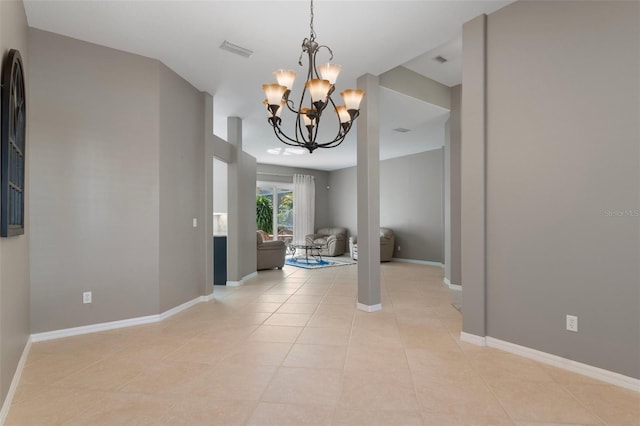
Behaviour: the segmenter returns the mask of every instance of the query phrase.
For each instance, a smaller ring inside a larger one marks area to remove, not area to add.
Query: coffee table
[[[292,258],[296,258],[295,255],[297,250],[305,250],[304,257],[307,263],[309,263],[309,254],[314,259],[318,261],[322,261],[321,253],[320,252],[322,246],[318,245],[294,244],[290,244],[290,248],[292,256]],[[299,254],[298,258],[302,258],[303,256]]]

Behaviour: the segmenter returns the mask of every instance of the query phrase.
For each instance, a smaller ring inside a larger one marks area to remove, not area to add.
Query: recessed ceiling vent
[[[396,128],[392,130],[400,133],[407,133],[411,131],[410,129],[403,128],[399,127],[401,128]]]
[[[445,63],[449,60],[448,59],[440,55],[437,56],[432,59],[440,63]]]
[[[226,39],[220,46],[220,48],[227,51],[238,55],[246,58],[250,58],[254,52],[251,50],[229,42]]]

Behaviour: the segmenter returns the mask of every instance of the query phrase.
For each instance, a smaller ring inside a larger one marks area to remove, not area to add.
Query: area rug
[[[357,262],[345,259],[335,260],[337,259],[323,259],[319,261],[311,257],[309,257],[308,263],[304,257],[291,258],[291,256],[287,256],[285,260],[285,265],[308,269],[315,269],[329,267],[351,265]]]

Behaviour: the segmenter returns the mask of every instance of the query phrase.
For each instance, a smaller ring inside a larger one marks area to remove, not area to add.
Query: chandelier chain
[[[316,34],[314,30],[314,25],[313,27],[314,19],[313,0],[311,0],[310,3],[310,36],[311,40],[315,40],[316,36]]]

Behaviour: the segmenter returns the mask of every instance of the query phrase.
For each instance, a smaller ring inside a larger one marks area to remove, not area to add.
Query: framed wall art
[[[12,48],[5,59],[2,69],[1,98],[1,122],[0,179],[0,236],[7,237],[24,234],[25,178],[26,120],[26,97],[24,77],[24,70],[20,52]]]

